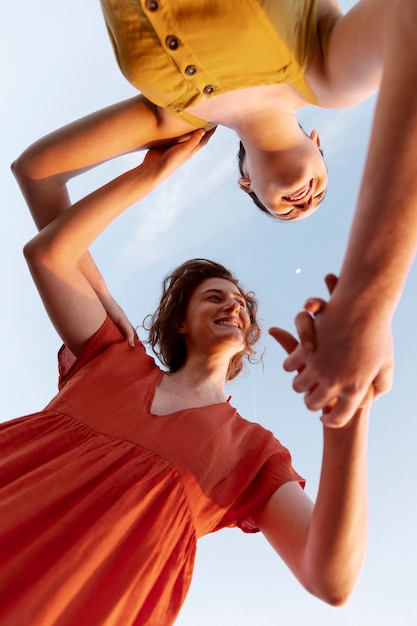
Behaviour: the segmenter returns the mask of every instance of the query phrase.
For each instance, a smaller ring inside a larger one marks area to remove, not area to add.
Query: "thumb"
[[[289,354],[294,351],[297,346],[298,346],[298,342],[291,333],[280,328],[276,327],[271,327],[269,330],[269,334],[282,346],[285,351]]]

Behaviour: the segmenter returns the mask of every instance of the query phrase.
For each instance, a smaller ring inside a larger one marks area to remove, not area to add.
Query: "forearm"
[[[384,68],[368,155],[352,230],[346,255],[335,294],[336,299],[343,298],[343,303],[356,301],[362,309],[384,321],[391,318],[400,297],[417,245],[417,108],[417,44],[414,28],[417,18],[417,7],[415,2],[392,2],[380,9],[388,13],[388,24],[384,40]]]
[[[119,215],[129,207],[148,193],[159,183],[159,176],[142,170],[140,166],[127,172],[90,194],[73,205],[69,210],[62,213],[45,227],[32,241],[30,245],[35,246],[46,261],[53,264],[75,264],[79,270],[83,264],[83,271],[87,270],[94,283],[100,279],[100,275],[91,258],[87,256],[86,251],[99,234]],[[101,289],[99,284],[96,289]]]
[[[324,428],[324,443],[322,468],[319,489],[310,524],[304,556],[304,562],[306,585],[315,594],[325,599],[335,605],[342,604],[349,596],[355,584],[362,565],[366,549],[368,517],[367,474],[366,463],[369,408],[358,410],[356,415],[344,428],[338,429]]]

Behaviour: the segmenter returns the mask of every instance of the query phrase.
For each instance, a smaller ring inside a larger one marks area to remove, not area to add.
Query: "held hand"
[[[179,142],[169,147],[159,148],[153,148],[148,151],[142,163],[139,168],[142,172],[147,171],[160,177],[159,182],[169,177],[197,152],[204,147],[215,132],[215,128],[207,132],[203,128],[193,132],[180,138]]]
[[[299,374],[304,370],[305,366],[303,361],[306,353],[315,351],[317,347],[317,341],[314,316],[323,311],[327,304],[325,300],[321,298],[309,298],[305,304],[305,311],[299,313],[296,317],[295,322],[298,334],[300,339],[300,343],[288,332],[279,328],[271,328],[269,332],[291,356],[294,356],[297,360],[298,365],[297,370]],[[322,421],[328,426],[335,426],[328,416],[337,402],[333,398],[327,404],[321,407],[323,412]],[[374,385],[371,384],[365,396],[360,404],[357,408],[361,409],[368,405],[374,398]],[[330,294],[333,292],[338,280],[335,275],[330,274],[326,276],[325,281]],[[351,418],[354,413],[353,411],[343,423],[337,424],[337,426],[344,426]],[[297,355],[302,355],[301,358]],[[377,380],[373,382],[376,384]]]
[[[314,320],[314,316],[324,309],[327,303],[323,298],[313,297],[307,300],[304,306],[305,310],[297,314],[295,319],[295,323],[299,337],[301,346],[306,352],[314,352],[317,347],[316,334]],[[328,274],[325,278],[326,285],[331,295],[336,286],[338,279],[336,275],[332,274]],[[299,343],[293,338],[295,342],[291,350],[290,348],[280,342],[282,346],[289,354],[293,352]],[[284,331],[282,332],[289,334]]]
[[[358,408],[364,406],[376,397],[389,390],[392,384],[393,358],[393,349],[390,328],[367,323],[366,315],[362,324],[349,324],[348,311],[339,312],[331,301],[325,308],[318,308],[324,301],[313,299],[306,302],[306,308],[315,314],[321,312],[315,319],[316,344],[310,345],[304,341],[304,345],[299,344],[284,362],[284,370],[289,371],[298,371],[298,375],[294,378],[293,387],[297,392],[304,393],[305,404],[311,410],[323,409],[322,421],[329,427],[343,427]]]

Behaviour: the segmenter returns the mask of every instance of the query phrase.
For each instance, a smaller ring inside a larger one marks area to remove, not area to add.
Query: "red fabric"
[[[43,411],[0,425],[0,624],[13,626],[166,626],[172,624],[185,598],[191,580],[197,537],[226,526],[239,526],[248,533],[257,530],[251,516],[281,484],[294,480],[304,482],[291,467],[290,455],[268,430],[242,419],[228,403],[180,411],[164,416],[151,415],[150,409],[155,389],[163,374],[140,344],[131,349],[108,318],[76,361],[65,347],[60,353],[60,392]]]

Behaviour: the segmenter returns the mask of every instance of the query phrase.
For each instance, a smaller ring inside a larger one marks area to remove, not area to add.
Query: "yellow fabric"
[[[209,126],[206,122],[187,113],[183,110],[194,105],[203,97],[212,97],[229,91],[254,86],[282,83],[290,83],[310,104],[317,102],[303,75],[313,55],[316,38],[316,0],[101,0],[103,12],[119,66],[126,78],[150,101],[198,127]],[[207,95],[207,87],[213,88],[213,92]],[[190,76],[190,67],[195,70]]]

